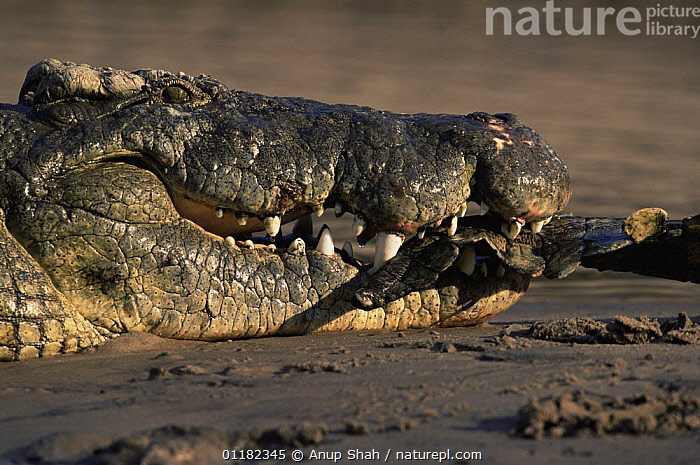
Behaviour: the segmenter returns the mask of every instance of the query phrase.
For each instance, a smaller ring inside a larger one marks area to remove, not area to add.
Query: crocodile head
[[[46,60],[31,68],[20,94],[20,106],[6,107],[5,128],[11,118],[26,131],[25,145],[5,156],[1,190],[8,229],[46,272],[61,294],[104,334],[140,329],[171,337],[209,339],[304,332],[311,329],[376,328],[479,323],[510,306],[528,286],[528,274],[510,267],[486,280],[458,272],[448,285],[408,295],[371,310],[360,310],[352,302],[354,292],[396,252],[406,236],[426,232],[453,235],[469,200],[477,202],[492,221],[494,233],[512,241],[526,224],[536,233],[570,198],[570,183],[566,167],[546,141],[511,114],[427,115],[394,114],[365,107],[326,104],[299,98],[270,97],[229,89],[213,78],[154,70],[126,71]],[[297,237],[277,238],[281,224],[329,209],[354,215],[353,230],[362,244],[377,235],[377,253],[373,264],[363,265],[329,243],[327,231],[313,239],[311,230],[297,229]],[[267,240],[250,235],[266,231]]]

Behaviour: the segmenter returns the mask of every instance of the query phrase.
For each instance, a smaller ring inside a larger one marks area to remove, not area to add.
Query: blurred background
[[[302,96],[330,103],[348,103],[407,113],[513,112],[545,136],[569,165],[575,192],[567,210],[583,216],[626,216],[637,208],[662,206],[676,219],[700,212],[700,37],[624,36],[609,18],[604,36],[547,36],[542,13],[541,36],[503,35],[500,20],[492,36],[485,35],[486,8],[506,6],[518,20],[518,9],[526,6],[541,9],[545,1],[387,0],[323,1],[319,0],[161,1],[19,1],[0,3],[0,101],[15,103],[27,69],[45,57],[124,69],[154,68],[212,75],[231,87],[271,95]],[[561,282],[536,279],[523,302],[547,300],[665,300],[698,302],[698,285],[582,270]],[[555,1],[557,8],[573,7],[576,27],[581,24],[583,7],[644,8],[669,1],[629,1]],[[330,211],[322,220],[331,224],[339,248],[349,237],[349,221],[338,221]],[[700,25],[700,18],[664,22]],[[697,6],[697,2],[674,0],[673,6]],[[555,25],[563,29],[563,14],[559,13]]]

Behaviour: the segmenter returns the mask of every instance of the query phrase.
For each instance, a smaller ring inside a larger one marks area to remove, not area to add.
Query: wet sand
[[[699,346],[661,342],[635,345],[571,344],[519,338],[498,342],[502,330],[545,319],[577,316],[608,320],[616,315],[670,318],[685,310],[697,323],[700,311],[697,285],[583,270],[562,281],[535,280],[523,300],[483,328],[387,333],[365,332],[211,343],[163,340],[149,335],[129,334],[87,353],[0,366],[0,456],[5,459],[44,437],[61,433],[77,458],[118,438],[169,425],[187,425],[250,433],[252,444],[261,444],[252,431],[284,428],[310,422],[309,444],[302,450],[335,451],[362,450],[481,451],[484,463],[511,463],[524,460],[534,463],[693,463],[698,453],[699,432],[656,431],[643,435],[605,433],[561,438],[526,439],[511,433],[519,422],[518,410],[531,399],[557,398],[580,391],[597,401],[639,393],[651,396],[700,395]],[[156,4],[73,1],[47,5],[36,2],[6,2],[9,14],[0,16],[0,102],[15,102],[26,68],[47,57],[129,69],[148,67],[213,75],[232,87],[273,95],[298,95],[330,102],[352,103],[400,112],[512,112],[542,133],[568,163],[575,188],[568,210],[581,215],[625,216],[639,207],[660,206],[676,218],[698,213],[700,166],[700,51],[691,38],[627,37],[613,33],[600,37],[551,37],[485,36],[484,7],[478,2],[295,2],[258,5],[254,2],[211,2],[185,7]],[[348,239],[348,223],[324,216],[333,228],[338,246]],[[59,454],[62,440],[54,439],[38,449],[46,463],[50,447]],[[291,432],[282,443],[289,452],[297,440]],[[205,452],[200,449],[192,463],[208,463]],[[186,433],[171,433],[182,442]]]

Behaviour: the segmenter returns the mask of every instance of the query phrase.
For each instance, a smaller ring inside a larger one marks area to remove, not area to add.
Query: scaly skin
[[[527,288],[529,276],[510,270],[498,278],[475,280],[455,271],[433,288],[408,293],[369,311],[355,307],[353,297],[368,279],[367,269],[338,253],[243,247],[232,236],[263,229],[263,219],[279,216],[286,222],[320,207],[339,207],[364,219],[363,241],[380,231],[399,236],[434,227],[460,210],[468,199],[486,204],[497,223],[542,221],[562,208],[571,196],[567,169],[542,137],[510,115],[402,115],[345,105],[329,105],[297,98],[273,98],[228,89],[214,79],[147,70],[132,73],[47,60],[29,70],[18,105],[0,105],[0,205],[7,227],[0,230],[0,252],[6,266],[0,280],[0,359],[14,360],[77,350],[126,331],[147,331],[166,337],[209,340],[347,329],[398,329],[444,325],[468,325],[483,322],[512,305]],[[244,215],[251,218],[242,227],[237,220]]]
[[[485,265],[488,275],[498,274],[498,266],[505,268],[507,277],[511,273],[534,277],[542,275],[548,278],[563,279],[580,266],[605,270],[622,271],[680,281],[700,282],[700,215],[677,221],[668,221],[668,214],[660,208],[647,208],[635,212],[626,218],[588,218],[573,216],[557,216],[537,234],[524,231],[512,241],[493,231],[494,217],[469,217],[461,219],[456,234],[450,237],[436,233],[429,234],[422,240],[414,238],[406,242],[398,254],[382,267],[356,294],[355,303],[362,308],[373,308],[409,293],[443,286],[459,273],[460,262],[467,248],[473,247],[478,255],[477,269]],[[472,288],[476,288],[488,281],[480,272],[474,272]]]

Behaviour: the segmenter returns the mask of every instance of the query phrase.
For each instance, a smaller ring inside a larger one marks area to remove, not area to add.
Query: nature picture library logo
[[[548,0],[540,10],[532,5],[515,10],[507,7],[486,8],[486,34],[491,35],[502,29],[504,35],[518,35],[522,36],[547,34],[552,36],[567,35],[575,36],[584,35],[604,35],[614,28],[624,35],[635,36],[640,34],[650,36],[683,36],[696,39],[700,32],[700,6],[680,6],[659,3],[645,8],[627,7],[622,8],[604,7],[593,8],[587,7],[556,7],[554,0]],[[563,18],[563,27],[560,25]]]

